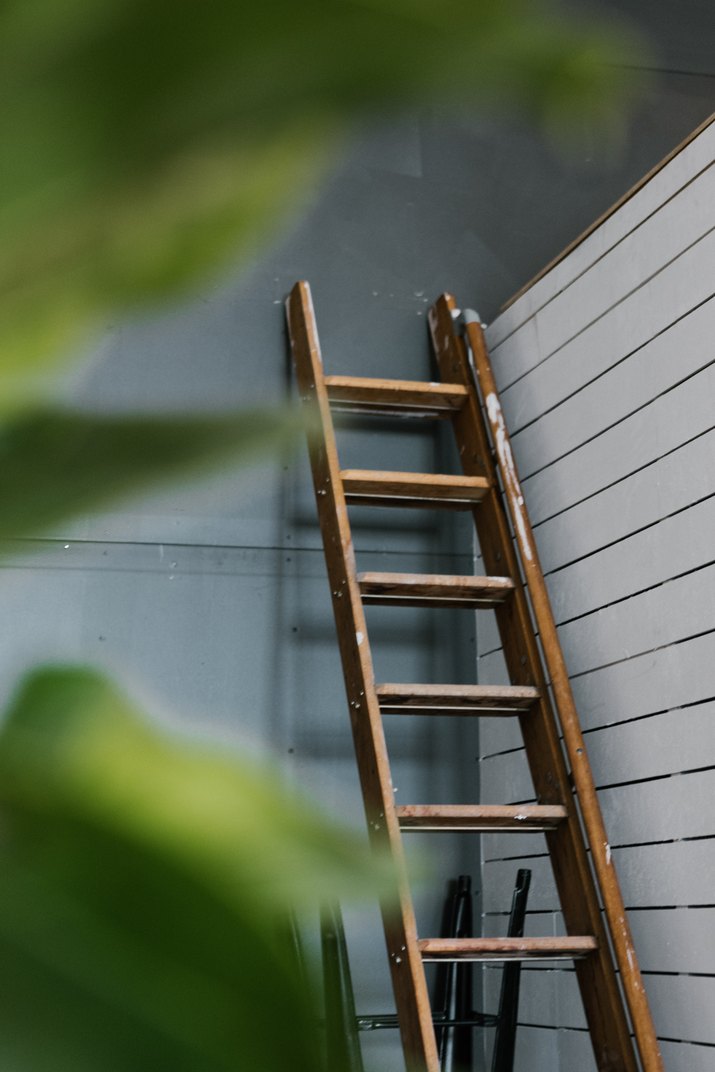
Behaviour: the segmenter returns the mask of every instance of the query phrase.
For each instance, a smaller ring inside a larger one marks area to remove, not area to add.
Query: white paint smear
[[[489,418],[495,428],[495,445],[507,486],[507,490],[511,492],[512,505],[515,524],[521,540],[523,552],[527,559],[532,560],[533,556],[531,545],[522,508],[524,501],[522,496],[510,445],[508,441],[504,419],[500,404],[496,395],[492,392],[486,396],[486,405]]]

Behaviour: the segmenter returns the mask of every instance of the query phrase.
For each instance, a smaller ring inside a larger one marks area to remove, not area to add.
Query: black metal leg
[[[473,1004],[472,964],[451,962],[440,966],[435,989],[434,1010],[435,1031],[442,1072],[469,1072],[472,1066],[474,1017]],[[471,878],[463,874],[451,886],[446,903],[441,932],[443,937],[471,937],[473,933],[472,913]]]
[[[518,1010],[521,965],[519,961],[505,965],[502,976],[502,981],[492,1062],[492,1072],[512,1072],[513,1068]],[[520,869],[517,874],[517,880],[513,894],[509,925],[507,933],[510,937],[523,937],[526,904],[531,877],[531,871],[527,869]]]

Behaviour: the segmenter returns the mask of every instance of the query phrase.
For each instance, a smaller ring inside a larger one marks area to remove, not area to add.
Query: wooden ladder
[[[311,463],[360,778],[371,841],[394,856],[399,874],[399,909],[383,909],[385,935],[406,1064],[409,1072],[438,1072],[439,1064],[423,962],[438,960],[573,960],[599,1072],[662,1072],[663,1067],[594,786],[593,779],[479,320],[474,313],[460,314],[453,297],[443,294],[430,311],[430,329],[442,383],[325,376],[309,285],[299,281],[286,302],[289,333],[300,393],[305,405],[318,410],[321,432],[310,443]],[[401,830],[416,827],[427,830],[544,832],[568,936],[562,937],[442,939],[419,937],[405,867]],[[516,717],[519,721],[538,804],[526,806],[480,805],[395,805],[383,725],[386,714]],[[364,604],[494,608],[511,685],[375,684]],[[471,510],[487,577],[390,573],[357,573],[347,508],[351,504]],[[365,413],[451,420],[464,473],[458,476],[340,469],[330,406]]]

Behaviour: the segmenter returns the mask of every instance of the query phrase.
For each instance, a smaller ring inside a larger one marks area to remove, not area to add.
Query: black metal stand
[[[499,1005],[495,1015],[473,1010],[473,962],[453,962],[440,965],[435,988],[433,1017],[442,1072],[471,1072],[473,1065],[473,1031],[475,1027],[496,1027],[491,1072],[513,1072],[521,970],[521,961],[506,963],[503,969]],[[321,936],[325,1005],[327,1069],[341,1067],[353,1072],[364,1072],[358,1031],[399,1028],[397,1014],[378,1014],[356,1015],[344,929],[339,906],[323,907],[321,914]],[[472,937],[471,878],[462,874],[451,886],[444,907],[442,937]],[[527,899],[531,877],[531,870],[521,868],[517,873],[507,931],[509,937],[523,937]]]

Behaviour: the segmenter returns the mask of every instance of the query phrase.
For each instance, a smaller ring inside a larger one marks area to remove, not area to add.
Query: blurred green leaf
[[[17,404],[36,386],[32,378],[72,344],[76,332],[96,325],[115,307],[155,300],[250,247],[282,218],[287,207],[314,183],[332,146],[359,116],[438,98],[516,108],[551,122],[567,117],[579,124],[620,118],[638,54],[632,35],[616,24],[595,28],[540,0],[365,0],[271,0],[250,6],[227,0],[153,0],[6,0],[0,7],[0,336],[0,400]]]
[[[326,896],[345,897],[392,888],[389,866],[369,855],[362,840],[331,825],[281,786],[275,776],[160,733],[139,718],[128,701],[100,676],[82,669],[47,669],[33,673],[21,690],[0,733],[0,826],[3,842],[3,866],[0,870],[0,1053],[4,1066],[20,1072],[127,1072],[207,1072],[250,1069],[316,1071],[316,1024],[281,924],[289,910]]]
[[[0,424],[0,539],[39,533],[52,524],[104,505],[120,495],[160,480],[183,475],[221,459],[247,460],[262,452],[293,441],[300,432],[310,431],[310,422],[297,408],[247,410],[220,416],[106,416],[49,408],[22,413]]]

